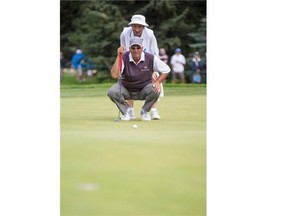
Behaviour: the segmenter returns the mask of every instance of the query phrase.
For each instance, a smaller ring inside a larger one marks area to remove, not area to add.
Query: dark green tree
[[[66,58],[71,58],[72,54],[76,51],[72,48],[74,48],[75,44],[72,44],[69,40],[69,36],[74,32],[76,28],[72,22],[82,14],[82,9],[86,7],[85,6],[83,7],[81,6],[85,3],[81,1],[60,1],[60,51],[64,51]]]
[[[145,16],[150,28],[153,30],[158,42],[158,46],[166,48],[169,57],[173,54],[176,47],[181,47],[185,56],[187,56],[195,50],[202,43],[206,43],[206,1],[181,1],[161,0],[139,1],[134,0],[120,1],[106,0],[108,1],[95,0],[91,1],[60,1],[60,32],[61,48],[71,53],[67,58],[71,58],[77,48],[83,49],[86,55],[93,59],[97,66],[97,70],[106,73],[108,78],[110,69],[115,59],[117,47],[120,45],[119,36],[124,27],[128,26],[131,18],[134,14],[141,14]]]
[[[75,19],[73,23],[75,27],[75,31],[69,35],[68,39],[71,43],[76,45],[84,50],[89,56],[94,57],[94,60],[98,66],[105,68],[110,68],[116,55],[116,51],[119,45],[119,39],[120,33],[125,25],[127,21],[123,17],[121,12],[117,6],[112,4],[108,1],[90,1],[85,4],[85,9],[83,9],[81,17]]]
[[[189,45],[193,50],[194,51],[198,51],[203,54],[205,54],[206,50],[206,17],[203,17],[201,20],[199,30],[198,28],[196,32],[189,33],[188,36],[190,36],[192,39],[190,44]]]

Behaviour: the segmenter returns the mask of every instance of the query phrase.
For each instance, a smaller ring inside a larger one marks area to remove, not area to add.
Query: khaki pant
[[[185,83],[185,76],[184,72],[176,72],[172,71],[172,83],[175,83],[178,76],[179,78],[180,76],[181,83]]]

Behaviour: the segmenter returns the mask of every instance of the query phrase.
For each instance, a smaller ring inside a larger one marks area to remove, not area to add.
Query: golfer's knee
[[[110,88],[107,94],[108,97],[111,98],[116,98],[117,97],[117,93],[111,89]]]
[[[116,87],[115,85],[111,87],[108,91],[107,96],[111,98],[115,98],[120,96],[119,89],[118,91],[117,85]]]
[[[148,98],[153,99],[158,99],[160,95],[160,92],[158,93],[155,92],[154,89],[150,91],[147,95]]]

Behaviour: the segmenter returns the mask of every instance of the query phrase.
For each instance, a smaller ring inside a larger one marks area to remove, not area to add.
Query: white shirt
[[[169,66],[161,60],[160,59],[159,57],[155,56],[154,55],[153,64],[153,71],[155,71],[161,73],[169,73],[171,70]],[[144,61],[145,61],[145,55],[143,51],[141,54],[141,57],[139,62]],[[131,53],[129,53],[129,60],[130,62],[134,62],[134,64],[136,64],[132,57]],[[122,59],[122,73],[124,68],[125,67],[124,62]]]
[[[181,54],[175,54],[171,57],[171,61],[170,62],[172,66],[172,70],[177,73],[181,73],[184,72],[184,66],[186,63],[185,57]]]
[[[143,40],[143,50],[144,52],[148,52],[154,55],[159,56],[159,51],[156,38],[154,34],[153,30],[150,29],[146,27],[144,27],[143,31],[140,38]],[[131,38],[135,37],[133,32],[132,27],[124,27],[124,28],[120,36],[120,45],[124,47],[125,49],[125,51],[129,51],[129,42]]]

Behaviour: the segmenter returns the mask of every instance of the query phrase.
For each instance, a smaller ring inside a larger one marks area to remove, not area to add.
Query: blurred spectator
[[[166,55],[166,51],[165,48],[160,48],[159,51],[159,58],[167,64],[168,64],[168,60],[169,58],[167,54]]]
[[[207,76],[206,63],[207,55],[206,57],[206,53],[205,51],[205,56],[202,60],[203,65],[202,63],[202,69],[200,73],[201,73],[202,84],[203,83],[205,83],[206,85],[207,80]]]
[[[84,63],[86,56],[83,54],[81,49],[77,49],[75,54],[73,55],[72,60],[72,65],[71,65],[74,70],[74,73],[76,78],[79,83],[80,81],[80,83],[84,81],[83,78],[83,70],[82,66],[83,66],[82,64]]]
[[[63,80],[64,78],[64,68],[68,67],[67,66],[66,63],[67,65],[67,61],[63,54],[63,52],[60,52],[60,80]]]
[[[185,57],[180,53],[182,52],[180,48],[176,48],[175,50],[175,54],[171,57],[171,59],[170,63],[172,67],[172,83],[175,83],[176,81],[177,76],[179,76],[181,81],[181,83],[185,83],[185,77],[184,70],[185,70],[184,66],[186,63]]]
[[[97,70],[95,68],[95,63],[89,59],[87,58],[86,58],[81,61],[82,74],[83,82],[85,79],[85,77],[92,77]]]
[[[202,81],[201,72],[203,68],[203,61],[201,60],[199,52],[195,52],[192,57],[190,62],[191,64],[191,71],[190,82],[193,83],[201,83]]]
[[[166,52],[165,48],[160,48],[159,51],[159,57],[164,63],[168,64],[169,57],[168,56],[166,53]],[[163,83],[167,82],[166,81],[166,79],[161,82]]]

